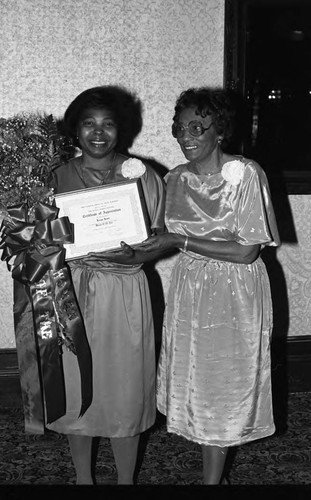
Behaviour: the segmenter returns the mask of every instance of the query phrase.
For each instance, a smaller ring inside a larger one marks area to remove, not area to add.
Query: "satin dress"
[[[273,434],[275,430],[272,407],[270,361],[270,346],[272,326],[272,307],[269,281],[265,265],[260,257],[253,263],[248,265],[209,259],[188,250],[179,254],[174,267],[167,296],[162,340],[157,379],[157,406],[160,412],[167,416],[167,430],[200,444],[224,447],[242,444]],[[167,174],[166,224],[169,231],[195,237],[219,241],[234,240],[243,245],[259,244],[276,246],[280,244],[279,237],[265,173],[258,164],[242,159],[245,165],[244,176],[237,186],[230,184],[218,173],[210,176],[200,175],[190,171],[187,164],[180,165]]]
[[[65,348],[62,356],[63,362],[66,396],[66,414],[46,427],[60,433],[92,436],[123,437],[133,436],[144,431],[154,424],[156,412],[155,391],[155,363],[154,330],[150,297],[147,278],[140,265],[133,266],[116,264],[102,260],[90,260],[86,258],[69,261],[75,291],[83,318],[92,355],[93,371],[93,401],[83,417],[78,418],[81,404],[80,376],[76,356]],[[151,228],[164,228],[164,181],[146,164],[146,171],[141,178],[144,195],[150,219]],[[60,193],[85,188],[85,183],[79,167],[79,160],[75,159],[56,169],[56,191]],[[118,165],[104,182],[108,184],[126,180],[121,173],[121,165]]]

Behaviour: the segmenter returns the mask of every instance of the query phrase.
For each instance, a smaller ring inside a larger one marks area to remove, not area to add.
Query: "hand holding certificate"
[[[55,196],[56,206],[60,209],[59,216],[68,216],[70,221],[74,226],[74,243],[64,245],[66,249],[66,260],[70,260],[80,258],[90,253],[116,250],[121,248],[121,241],[125,241],[129,246],[137,245],[146,239],[150,234],[146,210],[141,186],[139,178],[124,182],[60,194]]]

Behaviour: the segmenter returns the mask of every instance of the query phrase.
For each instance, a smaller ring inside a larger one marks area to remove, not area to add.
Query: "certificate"
[[[140,243],[150,235],[147,212],[140,179],[133,179],[128,181],[64,193],[55,195],[55,202],[59,210],[58,217],[67,216],[74,227],[74,243],[64,244],[66,251],[66,261],[86,256],[89,252],[101,252],[120,248],[120,242],[123,241],[132,246]]]

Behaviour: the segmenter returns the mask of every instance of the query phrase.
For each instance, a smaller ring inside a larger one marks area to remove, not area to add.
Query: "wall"
[[[223,85],[224,5],[224,0],[94,0],[17,0],[0,0],[0,30],[1,34],[0,57],[1,64],[0,79],[0,116],[7,117],[23,111],[35,111],[51,113],[56,117],[61,117],[69,103],[77,94],[89,87],[104,84],[120,84],[137,93],[143,103],[143,129],[133,146],[132,152],[154,160],[162,166],[169,169],[183,159],[178,147],[171,136],[170,129],[175,100],[179,93],[190,86],[211,85]],[[12,288],[11,277],[2,262],[0,268],[0,348],[15,347],[12,310]],[[166,290],[169,277],[170,262],[162,261],[159,271]]]

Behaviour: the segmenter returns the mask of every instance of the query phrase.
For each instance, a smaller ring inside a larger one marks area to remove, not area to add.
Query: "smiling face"
[[[212,154],[217,148],[219,134],[217,134],[215,127],[212,123],[212,119],[211,115],[207,115],[204,119],[200,114],[196,113],[196,107],[190,107],[182,110],[178,117],[178,123],[186,127],[193,120],[201,122],[204,128],[211,127],[201,135],[196,137],[192,136],[187,128],[185,129],[183,137],[177,139],[178,142],[184,155],[188,161],[196,161],[201,163],[210,158]]]
[[[99,159],[105,157],[115,149],[117,143],[118,133],[116,120],[113,112],[106,108],[101,108],[97,109],[93,108],[89,108],[83,111],[79,120],[77,130],[77,135],[79,143],[84,155],[88,156],[95,159]]]

